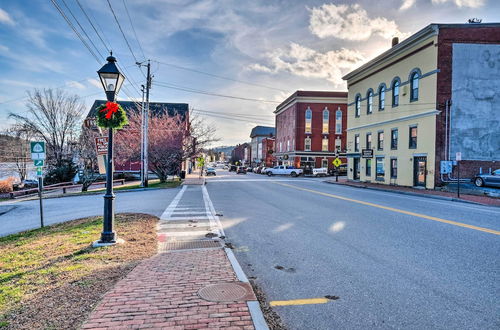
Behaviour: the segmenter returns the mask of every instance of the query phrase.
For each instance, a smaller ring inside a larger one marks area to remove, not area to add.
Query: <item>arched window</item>
[[[373,111],[373,90],[370,89],[367,93],[367,114],[371,114]]]
[[[342,134],[342,112],[339,107],[337,111],[335,113],[335,134]]]
[[[395,107],[399,105],[399,102],[400,82],[399,78],[397,78],[393,81],[392,86],[392,106]]]
[[[378,92],[379,94],[379,103],[378,107],[379,111],[381,111],[385,109],[385,98],[386,88],[385,84],[382,84],[379,88]]]
[[[355,117],[359,117],[361,112],[361,96],[359,95],[357,95],[355,101]]]
[[[311,128],[312,122],[312,110],[308,107],[305,113],[305,133],[311,133],[312,131],[312,126]]]
[[[418,100],[419,84],[420,75],[418,71],[414,71],[410,76],[410,90],[411,88],[410,95],[410,101],[416,101]]]
[[[323,111],[323,123],[322,130],[323,134],[328,134],[329,132],[329,111],[325,106],[325,109]]]

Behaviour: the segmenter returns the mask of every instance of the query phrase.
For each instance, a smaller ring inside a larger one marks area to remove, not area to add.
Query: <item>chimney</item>
[[[397,37],[393,37],[392,40],[392,47],[393,47],[399,43],[399,38]]]

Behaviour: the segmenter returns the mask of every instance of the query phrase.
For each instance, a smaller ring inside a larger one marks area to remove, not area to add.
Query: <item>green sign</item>
[[[39,141],[35,142],[31,142],[30,145],[31,155],[33,160],[44,160],[45,158],[46,153],[45,142],[43,141]]]
[[[39,167],[43,167],[44,165],[44,160],[34,160],[34,166]]]
[[[339,158],[335,158],[332,162],[332,163],[335,167],[339,167],[342,163],[340,159]]]
[[[42,167],[37,167],[37,175],[38,177],[42,177],[43,174]]]

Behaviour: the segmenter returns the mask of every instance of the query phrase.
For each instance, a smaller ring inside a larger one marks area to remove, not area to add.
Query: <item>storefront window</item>
[[[377,157],[376,160],[376,178],[379,180],[383,180],[385,176],[384,159],[384,157]]]

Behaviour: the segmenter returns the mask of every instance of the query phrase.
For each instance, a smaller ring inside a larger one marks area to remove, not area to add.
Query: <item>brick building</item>
[[[348,179],[408,186],[420,186],[431,189],[445,182],[453,182],[455,174],[440,170],[443,161],[455,161],[457,152],[461,152],[461,177],[471,177],[481,170],[486,171],[497,168],[500,160],[500,54],[500,24],[474,24],[431,24],[399,43],[395,39],[390,49],[345,76],[348,84],[349,104],[347,136],[348,142]]]
[[[231,163],[234,164],[241,165],[245,165],[249,163],[250,152],[251,148],[249,143],[238,144],[232,151],[231,154]]]
[[[189,105],[186,103],[176,103],[154,102],[150,102],[149,109],[151,116],[163,116],[167,115],[170,117],[179,116],[185,125],[186,132],[189,128]],[[115,158],[114,163],[116,173],[117,172],[139,172],[141,169],[141,162],[138,160],[133,160],[121,161]],[[140,103],[129,101],[119,101],[120,106],[124,109],[128,116],[132,114],[141,112],[141,107]],[[96,109],[108,101],[102,100],[95,100],[87,115],[86,119],[95,119],[97,110]],[[189,159],[179,165],[179,168],[184,170],[188,168],[189,164]],[[122,130],[118,131],[117,134],[127,134],[127,126]],[[97,131],[97,125],[91,128]]]
[[[273,137],[267,137],[263,139],[262,139],[261,143],[262,147],[261,148],[262,151],[261,156],[262,161],[263,159],[262,165],[266,167],[272,167],[275,161],[275,154],[274,156],[275,148],[275,138]]]
[[[275,155],[277,164],[292,165],[298,168],[303,168],[307,170],[313,168],[325,167],[330,169],[334,168],[332,162],[336,155],[340,156],[344,164],[345,162],[347,115],[347,92],[309,91],[297,91],[276,107],[275,114],[276,128]]]

